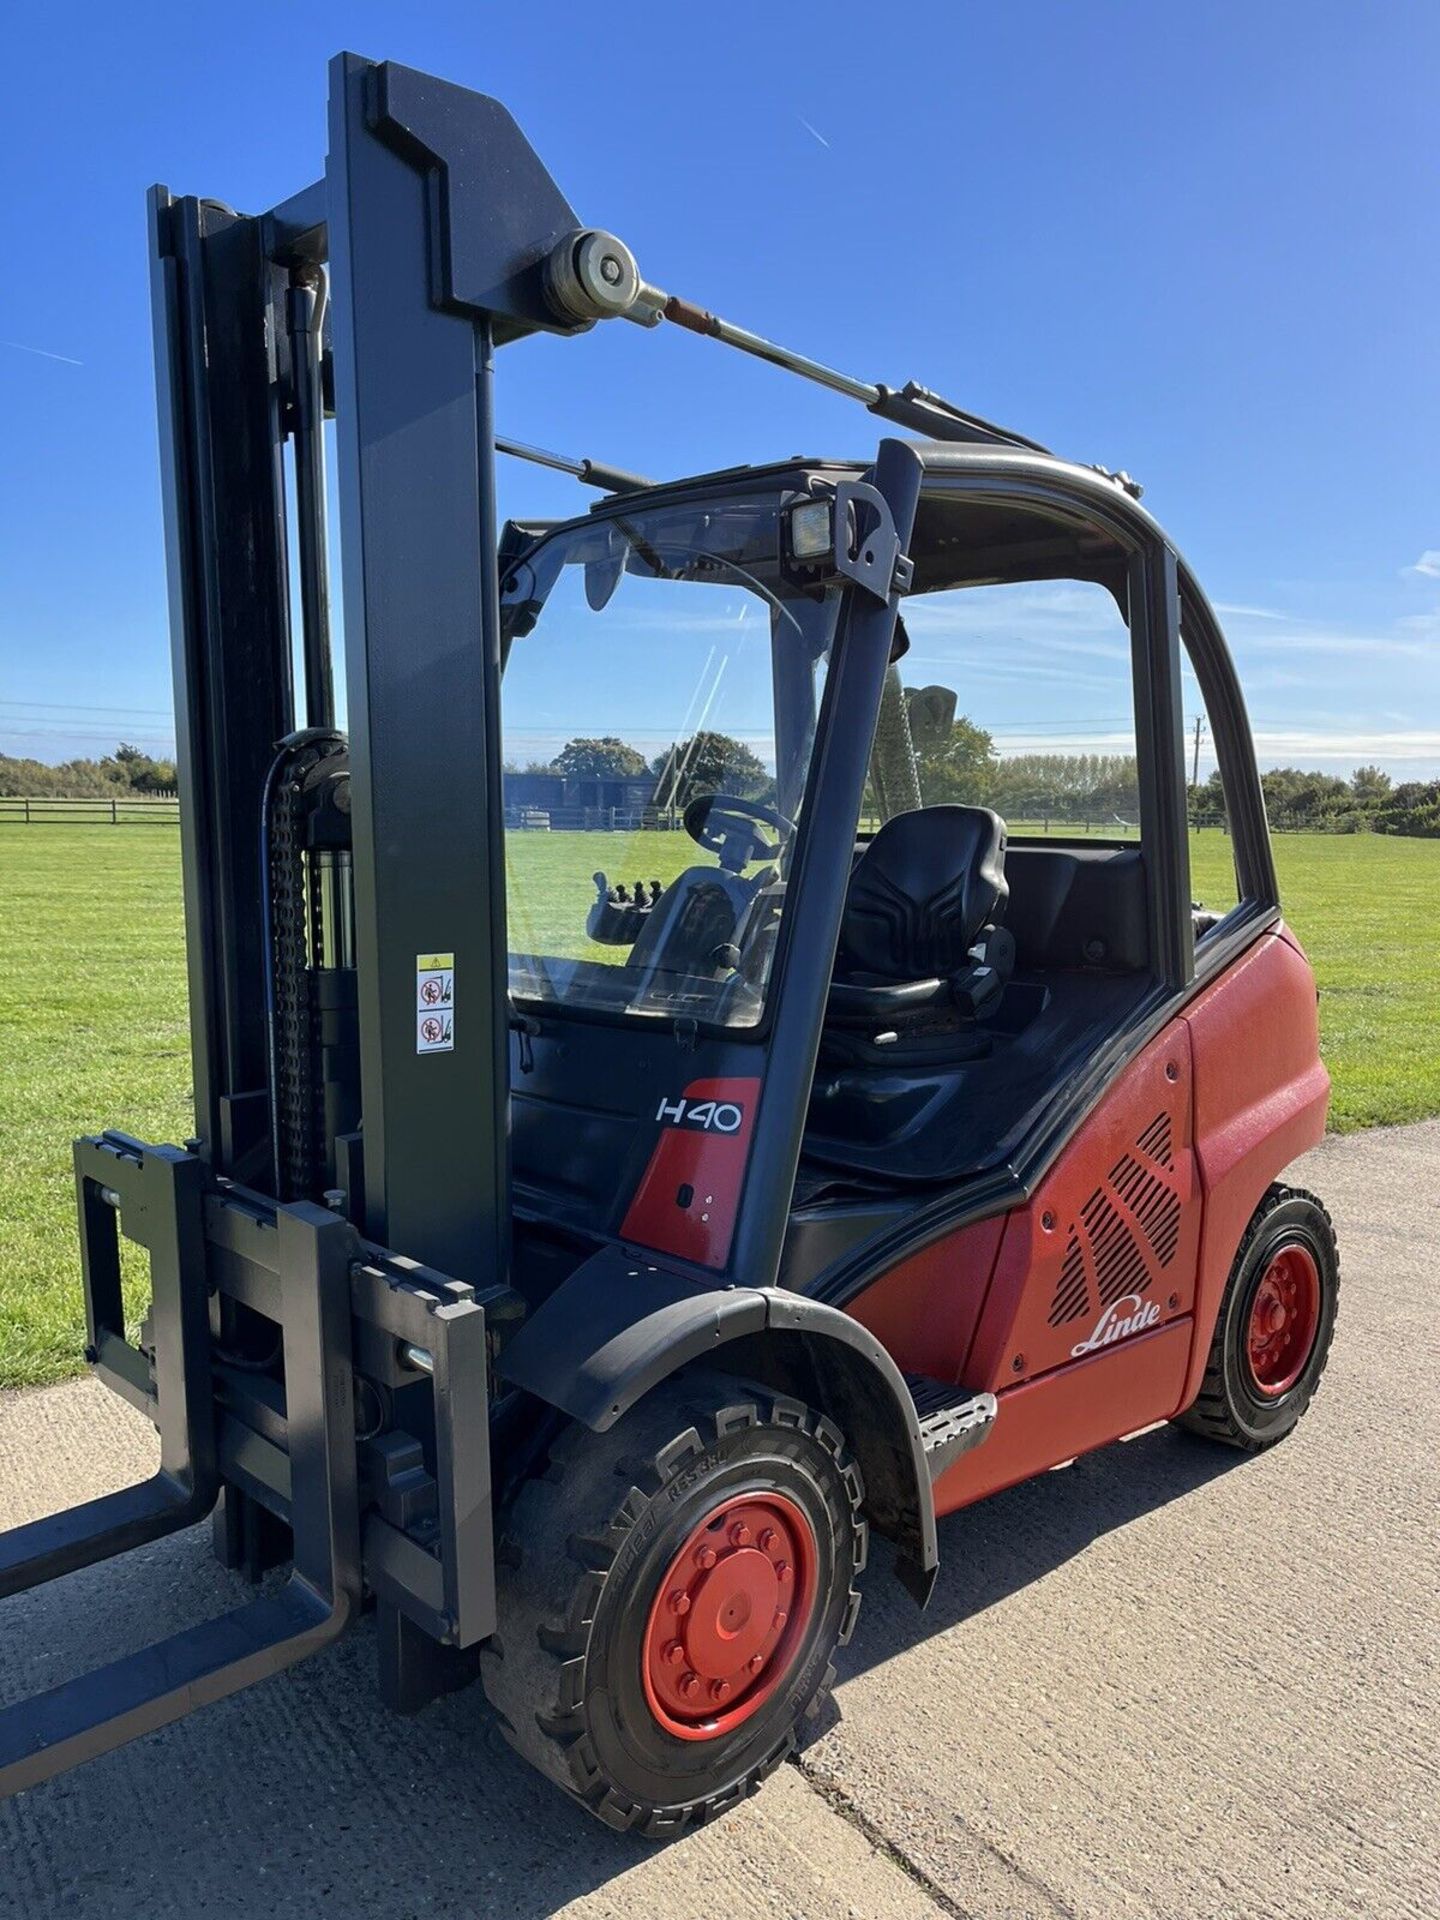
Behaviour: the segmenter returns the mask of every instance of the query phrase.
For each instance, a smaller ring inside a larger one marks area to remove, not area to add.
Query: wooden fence
[[[96,796],[79,798],[36,797],[32,796],[0,797],[0,824],[65,824],[74,825],[179,824],[179,796],[126,794],[113,797]]]
[[[180,817],[178,794],[128,795],[75,798],[0,796],[0,824],[126,825],[130,824],[177,825]],[[667,809],[582,808],[554,809],[506,807],[506,829],[603,832],[676,831],[682,826],[678,816]],[[1106,840],[1137,836],[1138,823],[1110,817],[1089,817],[1081,810],[1059,809],[1047,815],[1038,809],[1010,818],[1010,830],[1017,835],[1096,836]],[[1277,811],[1269,815],[1271,833],[1325,831],[1324,821]],[[1191,829],[1226,832],[1224,815],[1208,812],[1191,815]],[[879,820],[869,815],[861,820],[862,831],[873,832]]]

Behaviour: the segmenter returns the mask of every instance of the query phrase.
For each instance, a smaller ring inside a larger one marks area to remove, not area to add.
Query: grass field
[[[8,827],[0,830],[0,1128],[6,1175],[0,1190],[0,1387],[54,1380],[79,1370],[82,1335],[69,1146],[73,1136],[112,1124],[153,1140],[182,1140],[193,1128],[177,836],[173,827]],[[1331,1124],[1339,1129],[1405,1121],[1440,1112],[1440,843],[1371,837],[1281,836],[1276,847],[1287,916],[1306,946],[1321,982],[1323,1046],[1335,1085]],[[580,950],[574,938],[593,893],[589,874],[603,864],[612,880],[667,879],[689,860],[690,844],[682,835],[646,835],[642,844],[598,835],[536,833],[514,836],[515,856],[529,867],[535,943],[551,951]],[[1228,841],[1211,831],[1194,841],[1195,892],[1209,904],[1225,905],[1230,885]],[[135,1272],[130,1296],[137,1314],[143,1303],[143,1275]]]

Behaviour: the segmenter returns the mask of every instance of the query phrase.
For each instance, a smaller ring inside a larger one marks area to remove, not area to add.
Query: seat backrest
[[[1009,892],[1004,871],[1006,828],[998,814],[978,807],[943,805],[902,813],[885,822],[865,849],[850,879],[837,956],[837,976],[872,975],[887,981],[912,981],[958,972],[984,926],[1002,919]]]

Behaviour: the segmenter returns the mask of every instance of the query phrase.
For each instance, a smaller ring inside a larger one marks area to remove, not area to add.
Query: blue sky
[[[172,740],[143,209],[151,180],[259,210],[323,168],[326,58],[341,46],[412,62],[506,99],[584,220],[620,231],[652,280],[869,379],[918,378],[1075,456],[1129,469],[1224,611],[1266,760],[1349,768],[1375,758],[1401,775],[1440,774],[1440,198],[1436,175],[1440,8],[1407,4],[1014,4],[655,5],[480,7],[435,0],[424,9],[274,5],[29,8],[9,22],[0,352],[0,749],[51,759],[108,749],[120,735],[162,748]],[[501,430],[663,475],[793,452],[865,452],[875,426],[858,408],[672,331],[608,326],[577,345],[533,340],[500,356]],[[567,481],[509,466],[506,505],[523,512],[567,512],[584,498]]]

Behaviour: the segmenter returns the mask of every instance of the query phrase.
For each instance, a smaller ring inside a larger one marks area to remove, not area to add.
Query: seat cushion
[[[985,926],[1001,919],[1009,893],[1004,872],[1005,824],[995,812],[980,808],[947,804],[897,815],[883,824],[859,859],[850,880],[837,957],[837,978],[911,982],[953,974],[966,965],[969,952]]]

